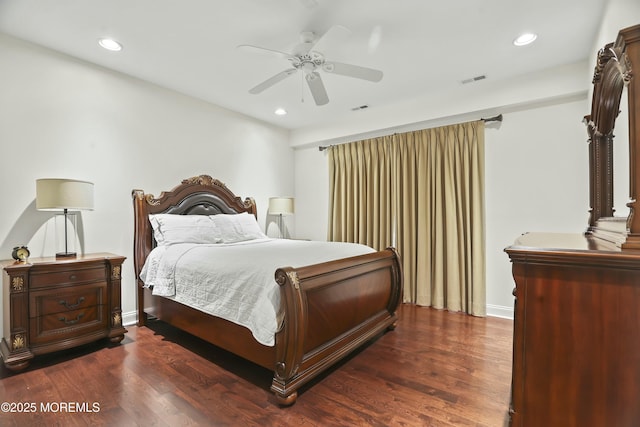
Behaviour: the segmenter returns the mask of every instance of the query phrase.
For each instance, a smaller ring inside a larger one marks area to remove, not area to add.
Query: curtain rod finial
[[[487,118],[482,118],[481,120],[485,122],[495,121],[502,122],[503,118],[503,115],[501,114],[498,115],[493,117]]]

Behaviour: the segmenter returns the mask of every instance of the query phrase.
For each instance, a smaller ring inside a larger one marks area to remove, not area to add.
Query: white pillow
[[[221,243],[222,239],[218,229],[209,216],[201,215],[155,214],[157,215],[149,215],[149,219],[154,231],[154,236],[158,246],[163,246],[180,243]]]
[[[217,228],[222,239],[222,243],[232,243],[256,239],[264,238],[268,237],[262,231],[259,226],[254,215],[245,212],[238,214],[225,214],[211,215],[210,217]]]

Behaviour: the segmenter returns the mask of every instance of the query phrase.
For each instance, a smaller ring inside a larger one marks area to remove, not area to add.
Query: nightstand
[[[3,268],[3,300],[4,326],[3,337],[0,343],[0,353],[6,367],[12,370],[25,369],[34,356],[70,348],[107,337],[114,343],[119,343],[127,331],[122,325],[121,294],[121,268],[125,257],[107,253],[98,253],[64,259],[48,258],[36,258],[23,262],[4,261],[0,264]]]

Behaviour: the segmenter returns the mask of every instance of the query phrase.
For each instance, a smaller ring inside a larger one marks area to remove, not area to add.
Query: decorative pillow
[[[210,217],[217,228],[222,239],[222,243],[232,243],[268,237],[262,231],[259,226],[254,215],[245,212],[238,214],[225,214],[211,215]]]
[[[201,215],[155,214],[157,215],[149,215],[149,219],[154,231],[154,238],[159,246],[163,246],[180,243],[221,243],[222,239],[218,229],[209,216]]]

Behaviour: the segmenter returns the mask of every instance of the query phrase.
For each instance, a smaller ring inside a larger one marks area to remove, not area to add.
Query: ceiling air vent
[[[356,111],[363,110],[368,108],[368,105],[364,104],[366,105],[363,105],[355,107],[352,108],[352,111]]]
[[[466,79],[461,81],[462,84],[466,84],[474,82],[481,80],[486,79],[486,75],[480,75],[470,78]]]

